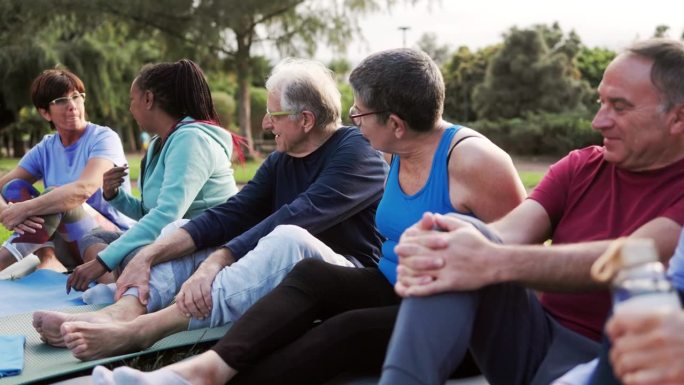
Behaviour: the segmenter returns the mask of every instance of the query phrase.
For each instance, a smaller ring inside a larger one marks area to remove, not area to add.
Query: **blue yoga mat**
[[[18,280],[0,280],[0,317],[46,309],[53,309],[84,305],[81,292],[72,291],[68,296],[66,293],[66,287],[67,275],[62,274],[51,270],[43,269],[36,271],[25,277]]]

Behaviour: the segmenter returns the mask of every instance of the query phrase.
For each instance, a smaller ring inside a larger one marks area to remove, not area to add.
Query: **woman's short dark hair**
[[[34,79],[31,88],[31,95],[34,106],[39,109],[48,110],[50,101],[63,96],[74,91],[81,93],[85,93],[85,88],[83,83],[80,78],[68,70],[64,69],[50,69],[44,71]]]
[[[209,120],[220,124],[220,119],[214,107],[210,90],[201,68],[195,63],[186,58],[174,63],[166,63],[150,64],[143,66],[134,83],[143,91],[151,91],[154,95],[155,103],[164,111],[170,115],[177,118],[188,116],[201,120]]]
[[[443,78],[439,69],[432,59],[422,51],[410,49],[394,49],[380,52],[372,55],[363,60],[350,74],[350,81],[355,97],[361,100],[366,107],[373,111],[387,111],[376,115],[381,122],[386,122],[391,112],[405,121],[411,129],[418,131],[427,131],[433,128],[442,115],[445,96],[445,88]]]

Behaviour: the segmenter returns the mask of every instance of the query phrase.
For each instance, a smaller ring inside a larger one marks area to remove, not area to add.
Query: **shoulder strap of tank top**
[[[467,139],[472,138],[481,138],[480,136],[472,135],[468,135],[470,136],[465,136],[461,138],[454,143],[449,150],[447,154],[446,161],[448,166],[449,161],[453,151],[458,144]]]

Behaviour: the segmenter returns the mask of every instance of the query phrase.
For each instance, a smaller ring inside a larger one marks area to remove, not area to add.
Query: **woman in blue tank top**
[[[376,225],[385,238],[379,268],[352,268],[335,266],[309,258],[298,263],[282,283],[245,313],[211,350],[194,358],[151,373],[144,373],[122,367],[112,373],[103,368],[95,368],[96,381],[152,383],[309,384],[324,383],[341,373],[353,369],[380,370],[401,300],[392,289],[396,279],[397,257],[393,249],[403,232],[421,220],[425,212],[444,213],[456,212],[476,217],[486,222],[499,218],[519,204],[525,196],[524,189],[507,154],[481,135],[470,129],[450,124],[441,119],[444,99],[444,84],[438,68],[426,54],[413,50],[390,50],[367,57],[352,73],[350,79],[355,96],[349,117],[375,148],[387,154],[390,170],[384,193],[376,214]]]

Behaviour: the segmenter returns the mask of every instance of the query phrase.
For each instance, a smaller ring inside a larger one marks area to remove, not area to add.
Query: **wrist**
[[[216,266],[219,270],[234,263],[235,261],[231,251],[225,247],[221,247],[214,252],[208,259],[209,263]]]
[[[119,192],[119,190],[117,187],[111,195],[107,195],[107,194],[104,190],[102,195],[103,197],[106,201],[110,201],[114,199],[118,196]]]
[[[497,284],[515,281],[513,269],[508,266],[508,262],[511,260],[510,251],[508,247],[504,245],[497,245],[499,244],[493,246],[489,256],[490,260],[489,265],[490,284]]]

